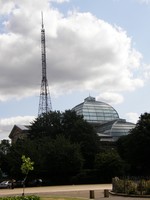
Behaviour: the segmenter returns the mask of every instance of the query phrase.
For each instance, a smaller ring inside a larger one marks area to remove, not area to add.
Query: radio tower
[[[38,116],[39,116],[44,113],[46,113],[46,114],[50,111],[52,110],[51,100],[48,86],[48,83],[46,71],[46,53],[45,36],[45,31],[43,21],[43,13],[41,13],[42,19],[41,37],[41,52],[42,68],[42,78],[41,85],[40,98],[39,103]]]

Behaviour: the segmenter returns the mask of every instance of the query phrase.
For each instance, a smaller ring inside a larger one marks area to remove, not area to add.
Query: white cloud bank
[[[130,37],[128,37],[126,32],[119,27],[110,24],[102,20],[97,18],[90,13],[70,12],[66,18],[57,10],[51,7],[48,0],[33,0],[32,2],[28,0],[19,0],[9,1],[2,0],[0,4],[1,10],[0,12],[3,17],[3,31],[0,35],[0,71],[0,88],[1,92],[0,96],[0,100],[4,101],[11,98],[22,98],[26,96],[31,96],[39,93],[39,87],[41,79],[41,65],[40,42],[40,38],[41,18],[40,11],[43,10],[46,33],[47,59],[47,71],[51,93],[58,94],[69,92],[76,90],[94,90],[98,92],[110,92],[117,93],[119,92],[133,90],[144,85],[141,77],[136,77],[134,72],[139,70],[141,64],[142,54],[132,47],[132,41]]]
[[[150,0],[138,0],[139,2],[143,4],[144,3],[145,4],[149,4],[150,2]]]
[[[69,2],[69,0],[49,0],[52,2],[60,3]]]
[[[14,125],[30,125],[31,121],[32,123],[35,118],[35,116],[15,116],[17,117],[13,117],[0,119],[0,139],[8,139],[8,137]]]
[[[123,96],[119,94],[109,92],[106,92],[102,93],[98,96],[95,98],[99,101],[104,101],[105,103],[105,101],[111,105],[119,104],[123,102]]]
[[[136,124],[139,119],[139,117],[140,117],[138,113],[135,113],[131,112],[126,114],[127,120],[128,121]]]
[[[39,94],[39,90],[41,79],[41,57],[40,40],[41,18],[41,9],[44,14],[44,23],[46,31],[47,63],[47,72],[51,94],[56,95],[60,95],[64,93],[76,91],[95,91],[100,94],[98,97],[109,102],[114,104],[123,102],[123,97],[118,93],[125,91],[131,91],[143,86],[144,82],[142,77],[137,76],[139,70],[142,65],[142,54],[133,48],[131,39],[121,27],[114,26],[103,20],[97,18],[90,13],[70,12],[65,16],[52,6],[48,0],[2,0],[0,2],[0,24],[0,72],[0,101],[5,101],[12,98],[18,99]],[[0,121],[1,129],[15,124],[16,122],[25,124],[27,119],[21,118],[15,118],[15,122],[13,119],[3,119]],[[52,0],[57,3],[70,2],[67,0]],[[144,72],[148,78],[149,73]],[[13,123],[9,125],[6,121]]]

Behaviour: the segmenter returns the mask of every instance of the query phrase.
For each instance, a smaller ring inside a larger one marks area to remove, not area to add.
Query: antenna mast
[[[40,96],[39,105],[38,116],[39,116],[44,113],[46,113],[46,114],[50,111],[52,110],[51,100],[48,86],[48,83],[46,71],[46,53],[45,36],[45,32],[43,20],[43,12],[41,12],[42,21],[41,36],[41,52],[42,68],[42,76],[41,87]]]

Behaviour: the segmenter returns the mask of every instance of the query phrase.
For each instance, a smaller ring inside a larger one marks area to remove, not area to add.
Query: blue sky
[[[149,92],[150,84],[150,27],[149,23],[150,15],[150,0],[62,0],[12,0],[0,0],[0,8],[0,71],[0,139],[7,138],[14,124],[28,124],[37,116],[38,112],[39,97],[41,80],[41,56],[40,41],[41,19],[41,10],[44,14],[44,23],[46,34],[47,66],[47,73],[53,110],[58,110],[62,111],[69,109],[82,102],[89,95],[96,97],[97,100],[105,102],[111,105],[118,111],[120,118],[123,118],[130,122],[136,123],[140,115],[145,112],[149,112],[149,102],[150,96]]]

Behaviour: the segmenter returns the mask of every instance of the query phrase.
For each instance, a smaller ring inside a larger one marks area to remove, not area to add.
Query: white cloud
[[[8,0],[6,3],[6,0],[1,0],[0,2],[0,6],[1,10],[0,8],[0,14],[5,15],[6,14],[10,14],[10,13],[15,6],[15,5],[12,1]]]
[[[55,9],[50,7],[48,0],[39,1],[41,0],[25,1],[16,0],[7,2],[3,0],[3,4],[1,4],[1,9],[8,19],[3,22],[5,26],[5,33],[0,33],[0,53],[1,51],[0,60],[0,88],[1,92],[0,96],[0,100],[6,100],[12,98],[21,98],[38,94],[41,80],[41,59],[40,46],[41,10],[43,10],[44,16],[44,23],[46,31],[47,63],[47,72],[51,93],[55,93],[59,94],[69,92],[76,90],[96,90],[96,91],[117,93],[123,91],[134,90],[139,87],[142,87],[144,83],[141,77],[136,75],[141,65],[142,54],[132,47],[132,41],[125,31],[102,20],[97,18],[90,13],[71,12],[65,17]]]
[[[51,94],[60,95],[66,93],[80,90],[85,91],[95,91],[100,94],[96,99],[113,104],[118,104],[123,102],[123,97],[120,92],[133,90],[143,86],[144,80],[149,80],[150,76],[150,66],[142,64],[142,54],[132,46],[132,40],[126,31],[120,27],[112,25],[103,20],[97,18],[90,13],[82,13],[77,11],[73,12],[69,11],[67,16],[65,16],[49,4],[52,2],[60,3],[69,2],[69,0],[18,0],[0,0],[0,15],[3,28],[3,33],[0,32],[0,92],[0,101],[5,101],[12,98],[20,99],[28,96],[39,95],[41,76],[41,53],[40,40],[41,18],[41,10],[43,11],[44,17],[44,25],[46,30],[47,64],[47,72]],[[17,117],[4,119],[0,119],[0,137],[9,133],[14,124],[25,124],[33,119],[28,117]],[[127,113],[128,121],[135,122],[139,115],[135,113]],[[149,3],[149,1],[139,0],[142,3]]]
[[[102,101],[110,104],[111,105],[112,104],[113,105],[122,103],[123,101],[124,100],[122,95],[115,93],[107,92],[103,92],[105,93],[102,93],[95,98],[99,101]]]
[[[144,76],[145,80],[150,80],[150,65],[145,65],[147,64],[143,65],[144,71]]]
[[[0,119],[0,124],[1,126],[10,125],[19,124],[23,125],[28,124],[34,120],[35,118],[35,116],[18,116],[9,118]]]
[[[52,2],[60,3],[69,2],[71,0],[49,0]]]
[[[0,140],[3,139],[8,139],[8,137],[10,133],[10,132],[15,124],[18,125],[18,124],[21,125],[30,125],[31,121],[32,123],[35,118],[35,116],[15,116],[17,117],[13,117],[0,119]]]
[[[51,50],[52,58],[55,59],[52,65],[55,65],[55,69],[52,73],[55,79],[60,78],[53,84],[59,87],[61,80],[63,83],[63,88],[71,90],[72,88],[76,88],[91,89],[115,91],[132,90],[138,87],[143,85],[143,81],[139,78],[133,78],[131,67],[131,63],[133,69],[133,63],[138,69],[141,57],[140,53],[135,50],[131,48],[131,39],[127,37],[126,33],[119,28],[114,27],[107,23],[101,20],[97,19],[89,13],[72,13],[68,18],[63,20],[60,27],[58,27],[57,36],[54,41],[52,39],[50,45]],[[61,77],[58,76],[60,71]],[[59,61],[55,61],[58,57]],[[55,53],[57,50],[57,56]]]
[[[150,3],[150,0],[138,0],[138,2],[148,4]]]
[[[136,124],[139,119],[139,114],[138,113],[130,112],[131,113],[126,113],[127,121],[131,122]]]

